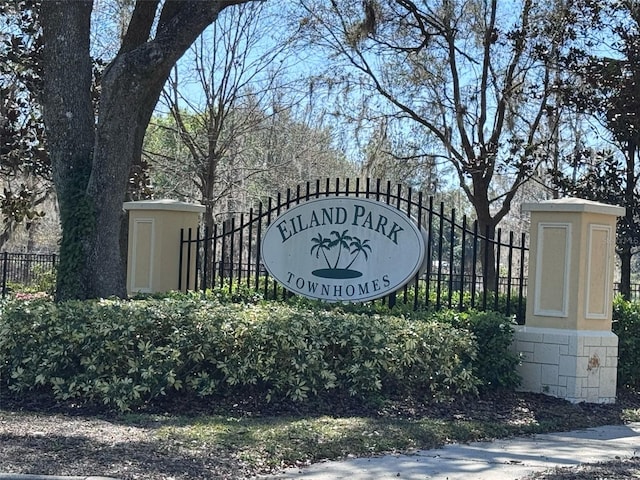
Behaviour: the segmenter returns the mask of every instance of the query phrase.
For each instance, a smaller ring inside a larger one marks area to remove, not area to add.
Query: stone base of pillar
[[[610,331],[569,330],[550,328],[520,326],[516,328],[512,349],[521,356],[521,364],[518,369],[522,379],[520,391],[539,393],[565,399],[573,403],[615,403],[616,395],[618,344],[618,337]]]

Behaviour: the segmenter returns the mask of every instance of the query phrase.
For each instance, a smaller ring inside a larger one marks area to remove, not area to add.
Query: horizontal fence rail
[[[210,229],[205,229],[195,232],[190,229],[181,233],[181,260],[179,286],[180,290],[202,290],[225,286],[231,289],[249,288],[261,292],[265,298],[282,299],[293,295],[272,279],[262,264],[261,239],[264,231],[281,213],[300,203],[323,197],[336,196],[353,196],[385,202],[410,216],[427,234],[426,268],[404,287],[381,300],[391,306],[399,302],[412,305],[414,309],[435,308],[498,310],[514,316],[520,322],[524,322],[528,252],[525,235],[506,234],[501,230],[480,232],[477,221],[470,222],[466,216],[458,217],[454,209],[446,213],[444,203],[435,204],[434,197],[426,197],[420,192],[378,180],[332,181],[328,179],[299,185],[236,217],[232,217]],[[188,270],[193,256],[197,270],[195,285],[189,284],[190,272],[183,278],[183,262]]]
[[[42,276],[47,274],[55,270],[57,259],[57,254],[16,253],[0,252],[0,265],[1,293],[3,298],[9,293],[12,288],[18,289],[31,286],[38,282]]]

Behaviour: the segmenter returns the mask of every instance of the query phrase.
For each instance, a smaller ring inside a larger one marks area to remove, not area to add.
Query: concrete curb
[[[119,480],[117,479],[108,477],[92,476],[55,476],[43,475],[21,474],[4,474],[0,473],[0,480]]]

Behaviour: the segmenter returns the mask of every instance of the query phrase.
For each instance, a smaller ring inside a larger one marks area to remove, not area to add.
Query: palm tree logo
[[[311,239],[312,245],[310,253],[319,259],[321,253],[328,268],[317,269],[311,273],[315,276],[325,278],[341,279],[356,278],[362,276],[361,272],[350,268],[361,255],[368,261],[371,250],[368,239],[362,240],[357,237],[348,235],[348,229],[341,232],[332,231],[330,235],[334,238],[324,237],[320,233],[315,237]],[[346,250],[350,256],[350,262],[343,268],[339,267],[340,263],[345,257],[343,254]],[[337,248],[337,253],[330,254]]]

